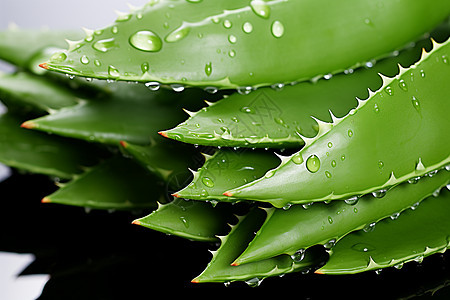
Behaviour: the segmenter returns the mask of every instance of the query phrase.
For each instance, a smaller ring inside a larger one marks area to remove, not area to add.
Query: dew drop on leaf
[[[408,87],[406,83],[403,79],[400,79],[399,82],[399,87],[404,91],[408,91]]]
[[[312,155],[307,159],[306,164],[306,168],[312,173],[313,173],[317,172],[320,168],[320,160],[316,155]]]
[[[90,62],[89,58],[85,55],[84,55],[80,58],[80,62],[83,64],[88,64]]]
[[[108,38],[110,39],[105,39],[96,41],[92,46],[95,50],[102,52],[106,52],[116,47],[115,39],[113,38]]]
[[[139,31],[135,33],[130,37],[129,42],[132,46],[139,50],[149,52],[155,52],[159,51],[162,47],[162,42],[159,36],[154,33],[151,31]]]
[[[55,63],[60,63],[66,60],[67,58],[67,57],[66,53],[62,52],[55,52],[50,58],[50,62]]]
[[[375,247],[369,244],[365,243],[358,243],[351,246],[351,250],[352,249],[359,252],[369,252],[375,250]]]
[[[250,22],[246,22],[244,23],[242,28],[245,33],[251,33],[253,30],[253,26]]]
[[[203,177],[202,179],[202,183],[206,186],[210,188],[214,187],[214,183],[213,180],[208,177]]]
[[[412,96],[412,100],[411,101],[413,106],[416,111],[420,113],[421,109],[419,100],[416,97]]]
[[[212,63],[210,62],[206,64],[205,67],[205,74],[208,76],[210,76],[212,72]]]
[[[165,37],[165,41],[170,43],[172,42],[176,42],[182,39],[187,36],[190,31],[190,27],[186,26],[181,26],[170,33]]]
[[[108,74],[112,77],[119,77],[120,75],[119,70],[113,66],[111,64],[108,68]]]
[[[284,32],[284,28],[283,24],[279,21],[274,21],[272,24],[271,31],[274,37],[279,38],[283,36]]]
[[[269,18],[270,14],[270,8],[264,1],[260,0],[254,0],[250,2],[250,5],[254,13],[260,17],[264,18],[265,19]]]
[[[292,161],[293,162],[298,165],[303,163],[303,158],[301,154],[299,153],[295,153],[297,154],[293,155],[291,159]]]

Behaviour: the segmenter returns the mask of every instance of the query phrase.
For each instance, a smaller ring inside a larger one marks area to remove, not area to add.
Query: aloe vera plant
[[[318,274],[350,274],[400,265],[447,249],[450,232],[447,222],[450,155],[448,146],[450,57],[450,4],[446,1],[338,1],[332,2],[308,0],[153,1],[120,15],[114,23],[104,28],[85,31],[85,35],[70,41],[67,50],[60,42],[60,33],[33,33],[40,43],[28,49],[22,43],[14,43],[12,36],[27,37],[29,33],[15,29],[0,33],[0,58],[17,66],[18,72],[0,75],[0,100],[9,108],[0,121],[5,138],[0,139],[1,162],[12,167],[59,178],[56,191],[43,198],[42,202],[84,207],[88,209],[148,211],[131,223],[153,230],[198,242],[220,243],[204,271],[193,279],[192,283],[244,281],[255,286],[268,277],[313,270]],[[53,147],[51,153],[29,149],[42,149],[43,145]]]

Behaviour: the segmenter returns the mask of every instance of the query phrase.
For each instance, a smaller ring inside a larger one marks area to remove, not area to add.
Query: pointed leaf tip
[[[165,131],[161,131],[157,133],[166,138],[168,138],[168,136],[166,132]]]
[[[223,195],[230,197],[234,196],[233,195],[231,192],[227,191],[228,192],[223,193]]]
[[[43,63],[39,64],[39,68],[40,67],[44,69],[49,70],[48,64],[46,63]]]
[[[41,201],[41,203],[51,203],[51,201],[49,197],[44,197]]]
[[[196,278],[192,280],[191,279],[191,283],[199,283],[200,281]]]
[[[173,193],[172,196],[178,198],[180,198],[180,195],[177,193]]]
[[[34,122],[30,121],[26,121],[20,125],[20,127],[28,129],[32,129],[36,127],[36,124]]]
[[[135,220],[131,222],[133,223],[131,224],[136,225],[141,225],[141,222],[139,220]]]
[[[121,141],[119,142],[120,144],[123,148],[127,148],[129,144],[128,143],[124,141]]]

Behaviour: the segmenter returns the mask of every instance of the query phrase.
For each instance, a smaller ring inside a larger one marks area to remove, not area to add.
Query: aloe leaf
[[[296,205],[286,210],[280,209],[271,209],[265,222],[249,246],[237,260],[236,265],[268,258],[281,254],[293,255],[297,252],[318,244],[330,246],[335,243],[351,232],[362,229],[369,230],[380,220],[391,217],[396,219],[402,211],[418,205],[420,201],[438,192],[450,182],[450,172],[443,170],[432,177],[423,178],[418,183],[403,183],[392,189],[384,195],[380,193],[372,195],[367,195],[358,200],[356,204],[350,205],[342,201],[335,201],[329,204],[317,203],[306,209],[300,205]]]
[[[187,169],[197,162],[201,160],[201,155],[199,155],[195,149],[181,145],[175,145],[171,143],[167,143],[163,140],[149,145],[139,145],[133,144],[123,141],[120,144],[124,154],[132,157],[139,163],[150,171],[158,176],[166,182],[171,189],[180,188],[180,184],[182,184],[189,180],[191,174]]]
[[[80,31],[72,31],[68,30],[64,31],[60,31],[45,29],[35,30],[37,29],[21,29],[14,25],[12,25],[8,30],[0,31],[0,59],[10,63],[21,68],[35,71],[42,74],[42,70],[37,66],[44,59],[49,57],[56,52],[58,52],[67,47],[66,39],[75,40],[82,38],[84,34]]]
[[[164,136],[188,143],[212,146],[274,148],[300,148],[304,143],[302,136],[312,138],[317,134],[318,124],[311,116],[326,122],[332,122],[331,114],[337,117],[343,117],[358,104],[356,98],[365,99],[370,95],[368,89],[375,92],[384,83],[377,73],[394,76],[399,72],[398,63],[405,67],[409,67],[418,61],[423,47],[429,50],[433,47],[429,38],[419,42],[413,47],[403,50],[398,55],[375,62],[368,62],[365,68],[350,69],[344,73],[331,76],[313,82],[309,81],[298,83],[294,85],[276,85],[271,88],[262,88],[248,94],[235,93],[194,113],[184,122],[172,129],[160,132]],[[440,30],[435,32],[432,36],[449,38],[450,26],[442,25]]]
[[[351,274],[371,270],[377,270],[391,266],[401,267],[404,263],[412,261],[421,262],[423,258],[436,253],[445,251],[449,247],[450,221],[448,217],[450,209],[450,192],[444,188],[436,198],[431,197],[423,202],[413,211],[404,212],[397,220],[386,220],[379,223],[372,232],[355,232],[345,237],[332,249],[329,261],[316,273],[325,274]]]
[[[432,5],[419,1],[379,1],[376,6],[372,1],[333,2],[323,1],[259,1],[224,0],[195,2],[151,1],[143,7],[120,15],[112,25],[88,34],[85,39],[71,43],[68,50],[42,66],[50,70],[86,77],[194,86],[225,88],[249,88],[280,83],[289,83],[340,71],[360,65],[367,61],[398,49],[435,27],[449,15],[450,6],[446,0],[435,1]],[[263,40],[264,51],[255,50],[255,45],[260,45]]]
[[[281,275],[288,273],[308,270],[316,267],[322,263],[327,259],[327,254],[319,249],[311,249],[306,253],[304,258],[299,262],[294,261],[290,256],[284,255],[261,261],[238,266],[232,266],[230,265],[243,249],[248,242],[253,238],[255,229],[256,231],[264,219],[265,215],[265,211],[258,209],[253,209],[245,217],[239,217],[239,222],[233,226],[231,231],[227,236],[221,237],[221,245],[217,251],[213,251],[213,257],[204,271],[192,281],[196,283],[211,282],[221,282],[244,281],[252,285],[260,283],[264,278]]]
[[[334,118],[332,123],[319,121],[319,132],[316,137],[306,140],[306,146],[300,151],[285,159],[279,167],[270,171],[262,178],[226,193],[231,196],[250,200],[267,201],[278,207],[282,207],[289,203],[308,203],[312,201],[343,199],[389,188],[414,177],[421,176],[443,167],[450,162],[447,139],[450,122],[446,112],[448,88],[447,80],[450,76],[449,62],[450,46],[448,40],[442,44],[434,44],[434,48],[428,53],[424,52],[421,60],[409,69],[402,69],[397,77],[389,78],[382,76],[384,84],[376,93],[372,93],[366,101],[359,101],[358,107],[342,118]]]
[[[189,102],[195,103],[195,100],[200,100],[204,92],[199,90],[190,90],[180,94],[168,90],[150,91],[143,85],[130,85],[126,83],[116,83],[108,94],[98,97],[87,99],[74,106],[53,111],[48,115],[30,121],[25,124],[25,127],[66,136],[95,142],[118,145],[122,141],[143,145],[151,144],[152,139],[160,138],[157,134],[158,130],[165,127],[169,124],[175,124],[184,117],[184,112],[180,109]],[[173,107],[178,106],[178,111]]]
[[[150,173],[132,160],[118,156],[109,159],[89,169],[85,173],[76,176],[73,180],[67,183],[61,184],[59,189],[50,195],[42,199],[42,203],[55,203],[67,205],[78,206],[95,209],[110,209],[127,210],[147,208],[153,209],[157,207],[157,201],[166,202],[164,184],[159,181]]]
[[[155,230],[169,234],[197,241],[214,242],[218,240],[217,235],[226,232],[227,227],[227,222],[231,221],[233,216],[231,206],[219,206],[214,207],[208,203],[195,201],[188,201],[180,199],[175,199],[167,204],[160,204],[157,210],[142,218],[133,221],[133,224],[140,225]]]
[[[229,189],[240,186],[248,182],[250,182],[264,175],[267,171],[279,164],[279,158],[271,152],[244,149],[240,150],[222,149],[217,151],[211,156],[206,156],[206,160],[203,166],[197,171],[193,171],[194,177],[188,186],[174,194],[174,196],[182,198],[200,200],[233,202],[237,200],[222,194]]]
[[[8,113],[4,115],[0,116],[0,162],[8,166],[29,172],[53,176],[63,179],[70,179],[76,174],[82,173],[86,167],[91,166],[97,162],[99,157],[103,156],[102,151],[96,147],[80,141],[55,136],[51,136],[44,133],[29,131],[20,127],[23,119]]]
[[[55,82],[43,77],[24,72],[20,72],[13,74],[0,74],[0,100],[10,109],[18,110],[27,112],[30,111],[36,111],[40,113],[46,113],[50,111],[59,109],[77,104],[79,99],[74,93],[74,92],[61,86]]]

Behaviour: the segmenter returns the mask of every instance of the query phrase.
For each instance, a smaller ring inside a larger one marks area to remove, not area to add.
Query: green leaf
[[[167,90],[151,91],[141,84],[132,85],[125,83],[116,83],[110,87],[111,92],[94,98],[87,99],[74,106],[52,111],[49,115],[27,122],[26,127],[61,135],[95,142],[118,145],[120,141],[143,145],[151,144],[152,140],[163,139],[156,133],[162,128],[175,124],[185,117],[181,107],[188,105],[195,107],[195,101],[199,102],[205,94],[202,90],[190,90],[180,94]]]
[[[305,249],[318,244],[330,246],[335,243],[351,232],[363,229],[369,230],[380,220],[391,217],[395,218],[403,211],[419,204],[424,199],[434,194],[450,182],[450,172],[443,170],[432,177],[422,178],[416,183],[403,183],[388,191],[365,196],[358,200],[356,204],[350,205],[342,201],[334,201],[330,204],[318,203],[306,208],[296,204],[288,209],[271,209],[265,222],[249,246],[234,263],[241,264],[268,258],[281,254],[292,255],[300,249]]]
[[[450,75],[448,59],[450,55],[450,44],[448,40],[442,44],[435,44],[433,49],[428,53],[424,52],[421,60],[410,68],[401,70],[400,74],[393,78],[382,77],[384,81],[383,87],[363,101],[345,117],[333,119],[333,123],[319,122],[319,134],[311,139],[306,139],[307,144],[303,149],[289,157],[278,167],[264,177],[226,193],[232,196],[248,200],[267,201],[278,207],[282,207],[289,203],[308,203],[314,201],[345,199],[389,188],[409,179],[429,173],[450,163],[447,139],[450,120],[445,109],[450,86],[446,82]]]
[[[41,74],[43,70],[37,66],[43,62],[53,54],[63,48],[67,47],[66,39],[79,39],[83,37],[83,33],[80,31],[72,31],[68,30],[64,31],[44,29],[39,30],[33,29],[21,29],[16,26],[10,26],[9,30],[0,31],[0,59],[10,63],[21,68],[35,71]]]
[[[436,198],[431,197],[423,202],[415,209],[402,213],[398,219],[394,220],[389,219],[378,223],[372,232],[355,232],[342,239],[332,250],[329,261],[316,273],[325,274],[349,274],[395,266],[399,269],[404,263],[412,261],[421,262],[423,258],[436,253],[445,251],[449,247],[450,225],[450,220],[448,216],[450,212],[450,192],[444,188]]]
[[[162,183],[146,170],[131,160],[121,157],[113,157],[89,169],[84,173],[75,177],[72,181],[61,185],[60,189],[43,199],[42,202],[47,203],[55,203],[67,205],[79,206],[96,209],[110,209],[127,210],[140,209],[144,208],[153,209],[157,207],[157,201],[166,202],[164,184]]]
[[[309,81],[285,86],[281,85],[267,88],[261,88],[247,95],[235,93],[192,114],[189,119],[173,128],[161,133],[166,136],[187,143],[212,146],[274,148],[300,148],[304,143],[302,136],[311,138],[317,135],[318,125],[314,118],[327,122],[333,122],[332,116],[343,117],[358,104],[356,98],[365,99],[370,95],[368,89],[375,91],[380,88],[383,82],[378,73],[388,76],[396,76],[399,72],[398,64],[405,68],[410,66],[419,60],[423,46],[430,51],[432,44],[428,38],[419,42],[413,47],[401,51],[399,55],[391,57],[375,62],[369,62],[365,68],[352,69],[326,79],[320,79],[314,82]],[[444,34],[447,39],[450,34],[450,26],[443,26],[442,30],[431,35],[441,39]]]
[[[233,216],[231,206],[219,205],[214,207],[210,204],[204,202],[192,201],[188,201],[180,199],[175,199],[169,203],[160,205],[159,208],[147,216],[134,221],[133,224],[139,225],[162,232],[196,241],[215,242],[218,240],[217,235],[225,233],[227,228],[227,223],[231,221]]]
[[[174,195],[178,197],[189,199],[215,201],[236,201],[236,199],[223,195],[224,192],[234,187],[240,186],[262,176],[270,169],[276,167],[280,160],[273,152],[243,149],[238,150],[226,149],[222,149],[210,156],[206,156],[206,162],[199,170],[194,172],[194,177],[191,183]]]
[[[19,127],[23,119],[9,114],[0,116],[0,162],[6,165],[19,169],[34,173],[43,174],[58,177],[62,179],[70,179],[76,174],[82,173],[85,168],[91,166],[97,162],[99,157],[105,155],[103,151],[92,145],[79,141],[27,130]]]
[[[273,1],[205,0],[200,2],[178,1],[152,1],[140,9],[135,9],[128,14],[120,14],[115,23],[89,34],[85,39],[72,43],[65,55],[67,59],[52,59],[43,67],[59,72],[93,78],[121,80],[220,88],[237,88],[245,92],[255,87],[294,82],[345,70],[359,66],[370,60],[399,49],[432,29],[445,19],[450,13],[450,6],[447,0],[435,0],[432,5],[421,0],[381,1],[375,6],[371,0],[356,0],[343,3],[313,0],[303,1]]]
[[[39,76],[24,72],[20,72],[13,74],[0,74],[0,99],[10,110],[13,109],[22,112],[35,111],[42,114],[50,111],[59,109],[77,104],[79,100],[74,92],[45,77]]]
[[[196,283],[209,282],[221,282],[246,281],[250,284],[258,284],[265,278],[272,276],[277,276],[289,273],[309,270],[316,267],[327,260],[327,254],[320,248],[312,248],[306,252],[304,258],[297,262],[287,255],[283,255],[269,259],[238,266],[232,266],[231,264],[254,236],[254,231],[258,229],[265,217],[265,211],[258,209],[253,209],[245,216],[240,218],[238,224],[233,226],[231,231],[226,237],[221,237],[222,243],[218,250],[213,252],[213,258],[203,272],[192,281]]]

